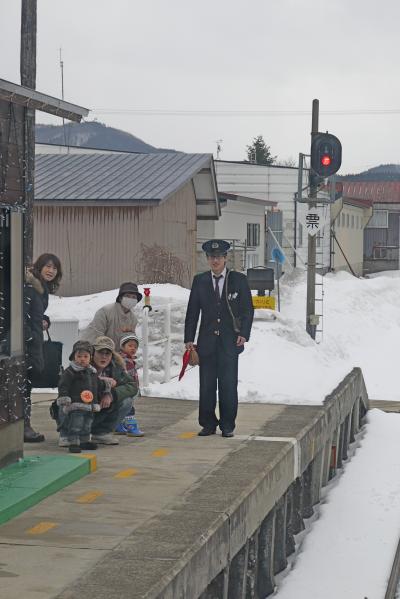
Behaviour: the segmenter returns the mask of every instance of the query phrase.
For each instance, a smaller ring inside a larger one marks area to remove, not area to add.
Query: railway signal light
[[[327,133],[317,133],[312,136],[311,151],[311,167],[314,172],[321,177],[326,178],[336,173],[339,169],[341,165],[342,148],[339,139],[334,135]]]

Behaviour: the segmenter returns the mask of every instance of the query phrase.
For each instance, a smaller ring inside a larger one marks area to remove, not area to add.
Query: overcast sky
[[[59,50],[62,46],[64,65],[65,99],[93,110],[90,117],[134,134],[150,144],[190,152],[216,152],[216,140],[223,139],[221,159],[242,161],[246,156],[246,147],[256,135],[262,134],[274,155],[284,160],[309,151],[312,99],[320,99],[320,131],[329,130],[341,139],[343,147],[342,173],[355,172],[383,163],[400,163],[398,134],[400,121],[399,35],[400,7],[398,0],[222,0],[38,0],[37,90],[57,96],[61,95]],[[19,83],[20,0],[0,0],[0,77]],[[125,110],[222,111],[220,115],[199,115],[183,116],[134,114]],[[261,111],[283,111],[282,116],[225,115],[230,111]],[[388,111],[399,108],[396,114],[324,114],[328,112]],[[60,122],[41,113],[38,122]],[[290,111],[310,112],[291,116]]]

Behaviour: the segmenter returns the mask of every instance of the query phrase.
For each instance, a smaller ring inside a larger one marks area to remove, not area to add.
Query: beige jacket
[[[92,321],[84,331],[82,331],[80,338],[93,344],[95,340],[98,336],[108,336],[115,342],[117,352],[119,348],[120,337],[127,332],[134,332],[138,321],[133,311],[125,312],[118,301],[101,308],[96,312]]]

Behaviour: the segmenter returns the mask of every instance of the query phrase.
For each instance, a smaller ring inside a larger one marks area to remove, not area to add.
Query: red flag
[[[182,364],[182,368],[180,372],[178,380],[180,381],[184,375],[186,369],[188,365],[190,357],[190,350],[186,350],[183,355]]]

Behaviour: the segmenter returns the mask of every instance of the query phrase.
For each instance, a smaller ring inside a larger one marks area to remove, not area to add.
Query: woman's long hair
[[[59,286],[62,278],[62,272],[61,263],[58,257],[53,254],[49,253],[44,253],[37,258],[32,267],[31,271],[33,275],[46,285],[50,293],[55,293]],[[52,281],[48,282],[43,280],[41,276],[41,271],[49,262],[53,263],[57,270],[56,276]]]

